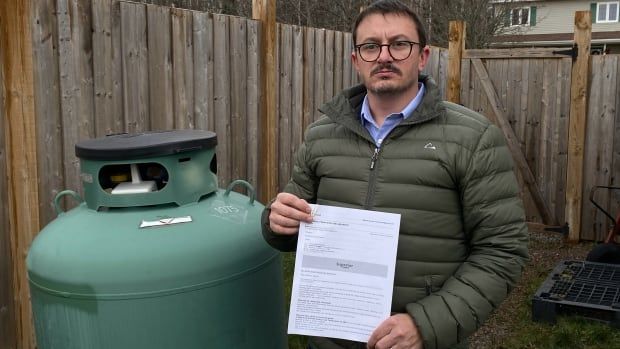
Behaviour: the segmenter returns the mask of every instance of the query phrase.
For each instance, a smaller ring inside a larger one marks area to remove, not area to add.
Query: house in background
[[[491,1],[495,7],[510,2],[510,8],[506,17],[506,24],[509,28],[506,33],[496,36],[493,47],[569,47],[573,44],[574,30],[574,15],[576,11],[585,11],[590,10],[592,14],[592,37],[591,48],[593,54],[615,53],[620,55],[620,1],[605,1],[555,0],[539,1],[523,0],[501,1]]]

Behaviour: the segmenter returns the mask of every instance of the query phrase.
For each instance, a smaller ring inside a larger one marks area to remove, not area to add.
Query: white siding
[[[591,3],[596,1],[564,0],[562,1],[546,1],[524,2],[524,5],[537,7],[537,14],[536,25],[531,27],[525,27],[522,34],[545,34],[574,33],[574,15],[576,11],[589,11]],[[613,23],[593,23],[592,32],[616,31],[620,31],[620,21]]]

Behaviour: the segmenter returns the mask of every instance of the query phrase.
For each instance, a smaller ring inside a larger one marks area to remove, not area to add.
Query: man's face
[[[383,46],[378,59],[373,62],[363,61],[356,49],[352,54],[352,61],[369,92],[378,95],[396,95],[406,93],[410,91],[417,91],[418,74],[425,66],[430,52],[428,47],[422,48],[418,45],[414,45],[410,56],[406,59],[398,61],[393,59],[389,53],[387,46]],[[414,21],[407,16],[396,14],[371,14],[361,21],[357,29],[357,45],[365,43],[388,44],[398,41],[406,41],[419,42],[419,38]]]

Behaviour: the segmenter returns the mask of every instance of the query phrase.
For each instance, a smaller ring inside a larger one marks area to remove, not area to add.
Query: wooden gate
[[[618,57],[608,56],[590,59],[591,20],[589,11],[577,11],[575,15],[575,43],[571,49],[561,48],[470,50],[464,48],[465,27],[463,22],[450,22],[450,48],[447,98],[452,101],[460,103],[489,117],[503,130],[516,165],[516,173],[521,183],[527,218],[531,228],[548,230],[549,226],[568,233],[569,240],[602,240],[612,222],[588,201],[591,189],[598,185],[618,186],[620,175],[620,158],[615,135],[620,128],[620,119],[615,115],[620,106],[620,81],[617,77],[620,71]],[[595,198],[606,209],[614,213],[620,209],[620,195],[600,192]]]
[[[466,50],[462,59],[461,86],[461,103],[466,106],[483,114],[491,119],[503,130],[515,161],[517,176],[520,182],[528,221],[555,224],[565,221],[565,207],[568,125],[570,106],[570,99],[572,58],[554,49],[511,49],[509,50]]]

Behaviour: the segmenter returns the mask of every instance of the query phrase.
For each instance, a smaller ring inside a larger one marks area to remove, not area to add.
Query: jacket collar
[[[321,107],[320,111],[335,122],[341,124],[349,129],[365,138],[372,140],[363,126],[360,121],[360,114],[363,101],[367,91],[364,85],[357,85],[353,87],[345,90]],[[420,104],[411,116],[400,123],[398,126],[419,124],[433,119],[445,112],[445,108],[441,102],[441,98],[439,88],[431,77],[426,75],[420,75],[419,81],[425,84],[426,92]]]

